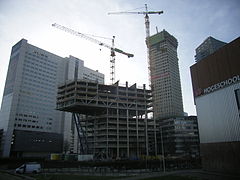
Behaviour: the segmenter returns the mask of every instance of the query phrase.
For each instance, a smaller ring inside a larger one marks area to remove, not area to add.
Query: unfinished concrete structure
[[[156,149],[156,128],[154,119],[148,117],[152,110],[151,91],[146,89],[145,85],[141,88],[137,88],[136,84],[129,87],[127,81],[125,86],[119,86],[118,82],[112,85],[105,85],[95,82],[80,80],[67,82],[59,86],[58,90],[57,105],[57,109],[63,111],[71,112],[74,114],[73,119],[75,122],[78,131],[80,144],[80,154],[93,154],[96,156],[101,156],[107,158],[137,158],[143,155],[155,155]]]

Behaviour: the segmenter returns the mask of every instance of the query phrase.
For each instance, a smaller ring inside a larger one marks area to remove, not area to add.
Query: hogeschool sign
[[[228,79],[221,82],[208,87],[203,90],[203,94],[205,94],[210,93],[214,91],[222,88],[226,86],[230,85],[239,81],[240,81],[240,76],[238,75],[234,76],[233,77]]]

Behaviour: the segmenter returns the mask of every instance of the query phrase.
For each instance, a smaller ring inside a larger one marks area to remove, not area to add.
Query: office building
[[[240,148],[240,67],[240,38],[237,38],[195,64],[191,66],[191,74],[194,98],[197,112],[200,138],[200,149],[202,160],[202,164],[203,168],[208,170],[232,173],[240,173],[240,154],[239,156]]]
[[[137,159],[141,156],[155,155],[156,135],[156,129],[154,119],[147,116],[152,112],[151,105],[151,91],[146,89],[144,84],[142,88],[138,88],[136,84],[129,86],[127,82],[125,86],[120,86],[118,82],[112,85],[105,85],[94,82],[79,80],[65,83],[59,86],[57,102],[57,109],[59,110],[73,113],[74,119],[78,125],[77,129],[80,142],[80,154],[94,154],[96,159],[115,159],[124,158]]]
[[[158,142],[163,143],[163,148],[164,152],[162,152],[161,146],[158,147],[161,155],[162,154],[164,153],[165,157],[170,157],[193,158],[199,158],[200,154],[199,147],[199,139],[198,126],[197,117],[195,116],[186,116],[182,117],[175,117],[167,119],[161,120],[159,128]],[[162,140],[164,141],[161,141],[161,135],[162,136]]]
[[[227,43],[221,41],[214,38],[210,36],[209,36],[201,45],[196,48],[195,62],[197,62],[203,59],[216,51],[223,46],[227,44]]]
[[[6,81],[2,102],[0,116],[0,129],[3,129],[3,135],[1,148],[2,156],[6,157],[11,156],[21,157],[28,156],[47,156],[51,153],[62,152],[62,144],[63,139],[69,139],[71,132],[71,120],[70,116],[56,110],[57,85],[71,79],[90,79],[104,83],[104,75],[88,68],[84,67],[83,61],[73,57],[63,58],[52,53],[46,51],[30,44],[24,38],[15,45],[12,48]],[[24,140],[24,146],[21,145]],[[25,143],[29,141],[29,145]]]
[[[184,116],[183,107],[182,96],[180,80],[179,67],[178,63],[177,50],[178,43],[175,37],[169,34],[167,31],[163,30],[163,31],[154,35],[149,38],[150,63],[151,84],[153,97],[153,101],[154,117],[156,120],[161,119],[165,119],[171,117]]]

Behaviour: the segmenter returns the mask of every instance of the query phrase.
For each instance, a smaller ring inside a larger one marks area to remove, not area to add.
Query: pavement
[[[157,172],[149,174],[141,174],[141,176],[129,177],[118,179],[119,180],[143,180],[149,178],[156,177],[169,176],[173,175],[176,176],[183,176],[194,177],[200,180],[240,180],[240,174],[239,176],[235,175],[231,175],[227,174],[212,172],[204,171],[200,169],[196,169],[198,170],[185,170],[166,172]]]
[[[10,171],[0,171],[0,180],[35,180],[35,178],[30,177],[26,175],[17,174]]]
[[[126,177],[120,178],[117,180],[142,180],[154,177],[171,176],[177,176],[194,177],[199,180],[240,180],[240,175],[233,175],[220,173],[204,171],[200,169],[196,169],[192,170],[183,170],[173,171],[161,172],[143,173],[137,174],[135,173],[132,177],[131,174],[127,174],[131,176],[131,177]],[[21,175],[9,172],[4,171],[0,171],[0,179],[7,180],[21,180],[25,179],[28,180],[35,180],[35,178],[27,176],[28,175]],[[109,174],[104,174],[107,175],[111,175]],[[73,173],[76,174],[78,173]]]

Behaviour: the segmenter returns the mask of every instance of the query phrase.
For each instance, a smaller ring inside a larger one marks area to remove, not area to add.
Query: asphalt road
[[[2,171],[0,173],[0,180],[24,180],[22,179],[30,180],[34,180],[36,179],[27,176],[21,175],[16,174]]]
[[[186,176],[195,177],[199,179],[200,180],[240,180],[240,174],[239,176],[229,175],[221,173],[209,172],[201,170],[180,170],[182,171],[178,171],[164,172],[166,173],[160,172],[148,174],[141,174],[141,176],[130,177],[126,178],[118,179],[121,180],[142,180],[153,177],[158,177],[171,175],[182,176]]]
[[[142,174],[138,176],[136,173],[134,177],[127,177],[119,179],[120,180],[142,180],[153,177],[157,177],[173,175],[178,176],[186,176],[195,177],[200,180],[240,180],[240,174],[239,176],[229,175],[221,173],[209,172],[198,169],[200,170],[188,170],[174,171],[168,172],[162,173],[164,172],[143,173],[145,174],[141,173]],[[25,179],[32,180],[35,179],[28,176],[15,174],[7,172],[2,172],[4,171],[0,172],[0,180],[21,180]],[[79,173],[75,173],[73,174],[77,174]],[[88,174],[91,175],[93,174]]]

